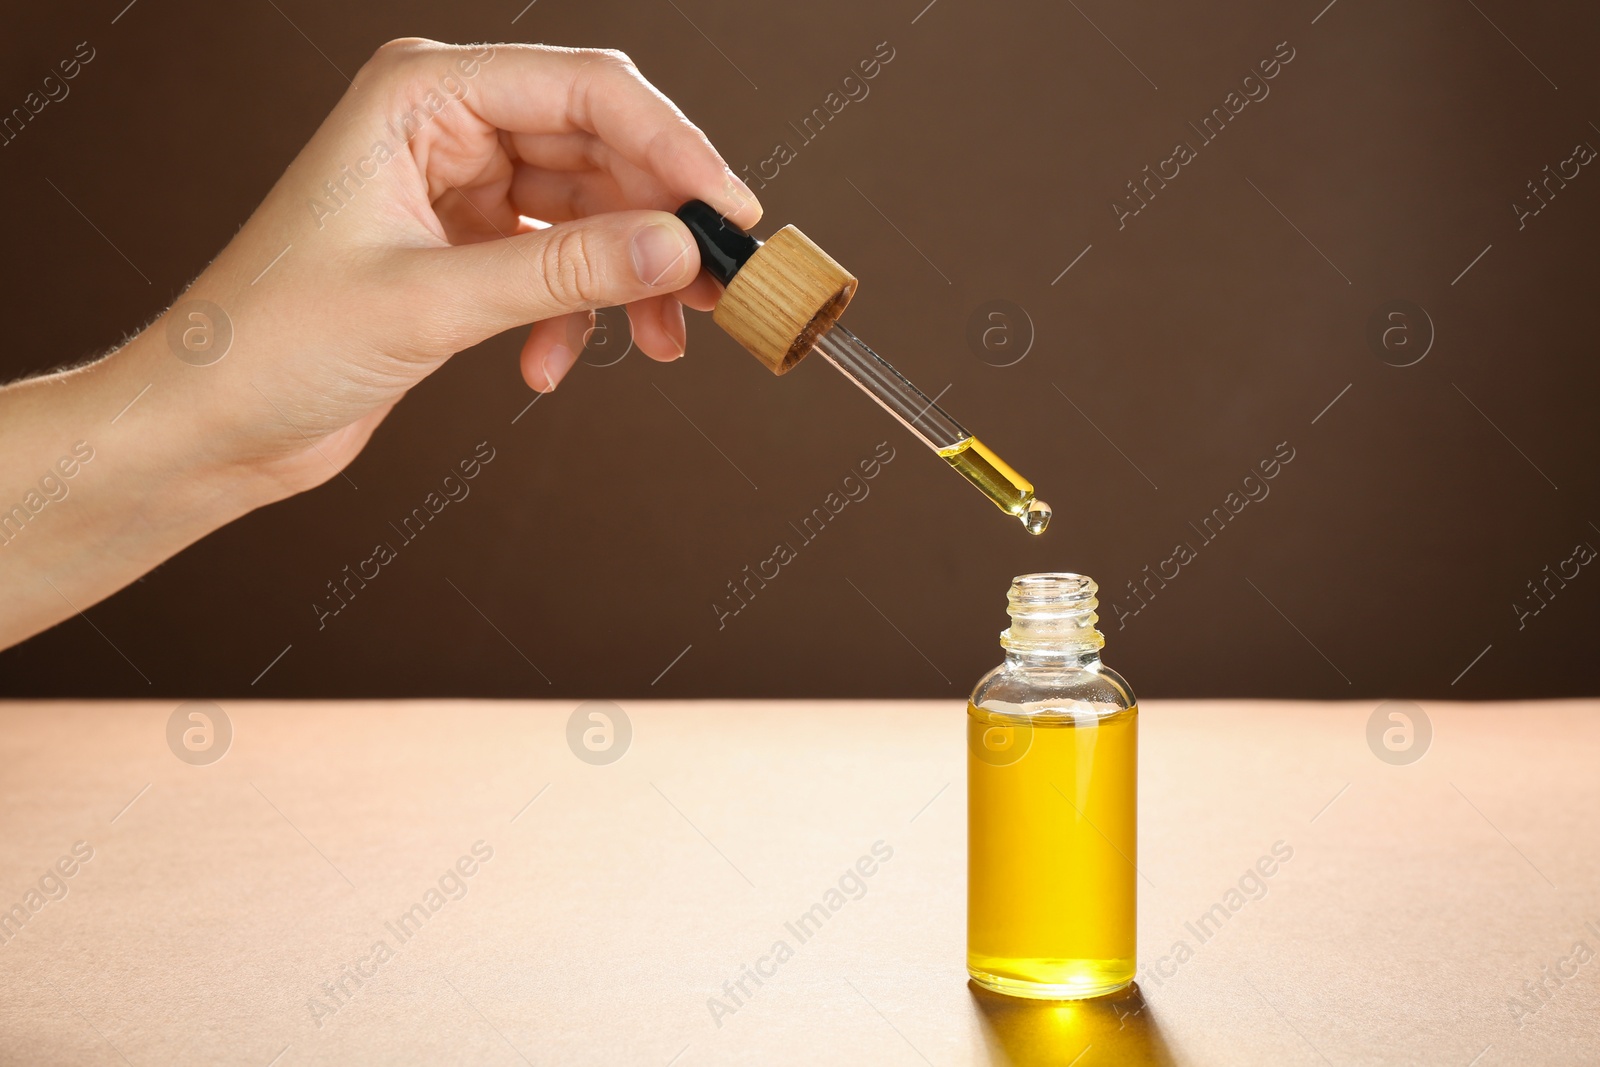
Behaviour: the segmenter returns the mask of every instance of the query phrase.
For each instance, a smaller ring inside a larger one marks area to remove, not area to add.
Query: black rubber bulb
[[[738,271],[761,246],[761,242],[730,222],[702,200],[691,200],[682,205],[674,214],[684,223],[694,237],[700,252],[702,267],[723,286],[727,285]]]

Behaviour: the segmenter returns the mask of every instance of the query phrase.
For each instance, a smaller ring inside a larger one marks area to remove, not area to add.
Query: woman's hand
[[[759,220],[760,206],[699,130],[620,53],[523,45],[455,46],[408,38],[382,47],[243,228],[168,312],[127,345],[95,365],[0,389],[0,636],[1,648],[94,603],[211,530],[262,504],[326,482],[352,460],[399,397],[457,352],[510,328],[532,324],[521,355],[522,376],[536,390],[553,390],[577,359],[597,307],[626,304],[637,347],[658,361],[676,359],[684,349],[683,304],[709,310],[716,298],[687,229],[669,213],[685,200],[699,197],[745,228]],[[61,482],[61,457],[80,445],[95,456]]]
[[[686,341],[681,301],[706,310],[716,299],[687,229],[668,213],[688,198],[701,197],[746,227],[759,219],[760,207],[700,132],[619,53],[523,45],[449,46],[411,38],[386,44],[357,75],[353,86],[236,238],[175,307],[200,298],[222,308],[233,325],[232,351],[213,367],[168,366],[214,421],[215,438],[295,491],[324,481],[357,454],[378,422],[401,395],[456,352],[512,327],[533,323],[522,352],[522,375],[533,389],[552,390],[575,362],[598,307],[626,304],[637,347],[659,361],[678,358]]]

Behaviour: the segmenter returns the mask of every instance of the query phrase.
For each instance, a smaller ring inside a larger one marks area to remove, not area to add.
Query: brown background
[[[511,334],[460,357],[400,405],[345,480],[235,522],[89,613],[127,661],[79,618],[0,656],[0,690],[15,695],[774,695],[953,696],[995,662],[1006,582],[1020,571],[1072,568],[1097,577],[1111,600],[1178,541],[1283,440],[1296,460],[1125,629],[1105,610],[1109,660],[1147,694],[1518,697],[1595,692],[1598,576],[1584,572],[1520,632],[1511,603],[1582,540],[1597,544],[1594,298],[1600,175],[1590,166],[1519,233],[1511,202],[1582,139],[1598,146],[1593,9],[1472,2],[1191,5],[826,3],[757,7],[704,0],[593,2],[484,3],[371,5],[136,3],[8,12],[0,104],[8,112],[84,39],[98,57],[0,156],[7,217],[4,374],[24,375],[100,351],[163,309],[233,233],[346,87],[345,78],[383,41],[399,35],[620,46],[702,126],[736,167],[758,162],[882,40],[895,59],[762,193],[770,228],[794,221],[863,279],[848,323],[975,430],[1033,479],[1059,516],[1047,537],[1031,542],[820,361],[774,380],[701,317],[683,363],[579,367],[559,393],[526,413]],[[353,564],[483,439],[498,453],[471,490],[320,633],[311,606],[345,564]],[[1212,145],[1120,233],[1108,204],[1143,167],[1157,161],[1283,40],[1297,57]],[[719,632],[711,604],[884,439],[899,458],[746,609]],[[1375,308],[1402,296],[1426,307],[1438,340],[1417,366],[1385,366],[1363,336]],[[983,363],[964,339],[974,309],[994,298],[1025,308],[1038,335],[1026,359],[1005,369]]]

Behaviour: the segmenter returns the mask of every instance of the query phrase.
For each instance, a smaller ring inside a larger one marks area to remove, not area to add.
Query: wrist
[[[23,381],[0,389],[0,559],[0,603],[0,648],[25,638],[103,599],[212,531],[277,496],[268,483],[241,470],[210,446],[202,409],[163,363],[148,334],[89,366]],[[191,370],[167,355],[180,371]]]
[[[232,446],[237,433],[226,413],[228,392],[222,382],[199,377],[214,368],[185,364],[168,349],[164,316],[132,340],[96,364],[73,375],[83,375],[81,403],[98,418],[85,420],[104,441],[129,487],[139,499],[130,501],[146,524],[169,525],[159,514],[180,510],[189,516],[194,530],[172,531],[193,534],[185,544],[259,507],[291,495],[289,491],[259,470]]]

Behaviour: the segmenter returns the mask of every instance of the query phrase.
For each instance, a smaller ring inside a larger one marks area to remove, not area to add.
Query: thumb
[[[407,253],[408,283],[400,288],[408,295],[405,317],[426,316],[432,320],[422,334],[446,343],[453,353],[514,327],[575,312],[625,304],[682,288],[695,280],[700,268],[699,252],[686,226],[667,212],[638,210],[599,214],[504,239]],[[425,295],[421,301],[411,303],[419,291]]]

